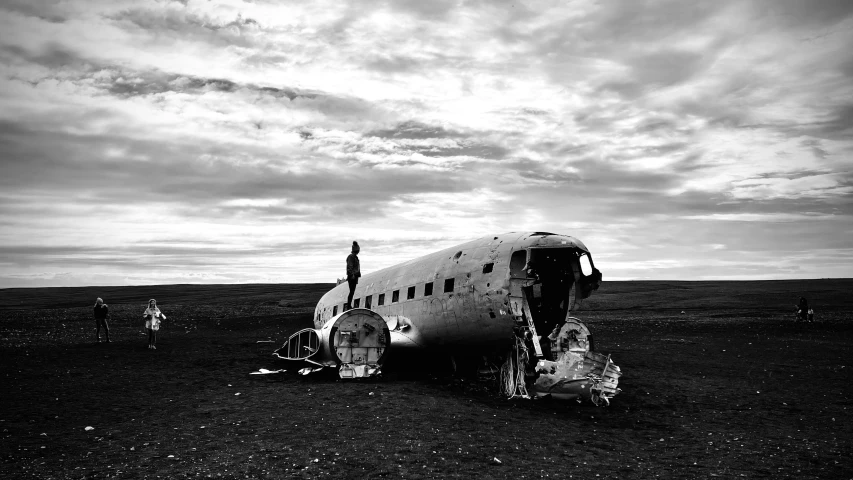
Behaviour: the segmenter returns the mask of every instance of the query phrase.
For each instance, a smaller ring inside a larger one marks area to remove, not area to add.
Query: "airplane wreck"
[[[585,245],[573,237],[541,232],[489,236],[362,276],[356,289],[352,309],[344,311],[349,289],[346,283],[339,284],[323,296],[315,308],[314,327],[295,332],[274,354],[277,358],[306,363],[303,374],[335,367],[341,378],[362,378],[380,375],[390,350],[416,349],[484,359],[480,372],[498,377],[502,392],[509,397],[549,397],[570,400],[586,400],[602,406],[620,391],[617,386],[621,372],[609,356],[595,351],[593,337],[585,324],[571,314],[580,301],[599,288],[602,277]]]

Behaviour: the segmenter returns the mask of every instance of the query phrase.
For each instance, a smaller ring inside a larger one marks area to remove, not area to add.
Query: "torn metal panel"
[[[557,334],[549,336],[553,361],[541,360],[537,363],[536,369],[539,374],[533,387],[537,395],[550,395],[556,398],[570,399],[575,398],[586,399],[598,404],[602,401],[609,404],[609,399],[621,391],[617,387],[621,371],[611,360],[609,355],[592,352],[592,338],[587,327],[577,318],[569,317]]]

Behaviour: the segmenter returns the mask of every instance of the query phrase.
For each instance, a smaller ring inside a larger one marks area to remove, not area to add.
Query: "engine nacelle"
[[[355,308],[344,312],[330,319],[319,329],[304,329],[292,335],[274,354],[281,359],[306,362],[316,367],[303,369],[299,373],[306,373],[326,367],[339,367],[340,378],[358,378],[374,376],[381,372],[380,368],[391,342],[390,332],[383,317],[369,309]]]

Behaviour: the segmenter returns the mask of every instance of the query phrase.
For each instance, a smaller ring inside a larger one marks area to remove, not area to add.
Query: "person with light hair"
[[[149,340],[148,349],[156,349],[156,335],[160,327],[161,321],[166,319],[166,316],[162,314],[156,304],[156,299],[150,299],[148,305],[142,317],[146,318],[145,327],[149,335]]]
[[[96,299],[93,313],[96,324],[96,343],[100,343],[100,335],[101,327],[104,328],[107,343],[111,343],[110,335],[110,331],[108,323],[109,311],[108,305],[106,305],[100,297]]]

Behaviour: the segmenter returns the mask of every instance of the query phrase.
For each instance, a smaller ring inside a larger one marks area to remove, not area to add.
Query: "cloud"
[[[357,5],[320,1],[284,6],[276,2],[223,0],[215,2],[5,2],[0,20],[0,257],[12,282],[81,282],[93,277],[85,262],[102,266],[117,281],[136,281],[142,264],[157,265],[156,279],[330,279],[338,266],[336,253],[355,237],[373,245],[376,266],[484,234],[525,229],[573,233],[602,256],[604,274],[627,278],[696,277],[696,245],[726,245],[701,251],[718,261],[708,275],[757,278],[816,275],[830,264],[823,252],[837,252],[847,261],[839,240],[850,227],[853,90],[851,86],[853,23],[849,2],[727,1],[695,5],[671,0],[646,0],[621,4],[544,2],[535,6],[508,2],[367,2]],[[824,263],[773,265],[771,252],[758,263],[747,257],[763,250]],[[217,268],[215,277],[192,277],[205,274],[205,261]],[[28,251],[18,238],[36,238]]]
[[[683,218],[694,220],[717,221],[752,222],[791,222],[814,221],[831,218],[831,215],[816,213],[791,214],[779,213],[760,214],[758,213],[745,213],[739,214],[736,213],[732,214],[717,214],[688,216]]]
[[[841,183],[837,175],[833,174],[805,176],[793,179],[783,178],[765,178],[749,179],[733,182],[733,189],[731,193],[734,198],[764,199],[781,198],[796,198],[807,197],[830,198],[853,195],[853,185]]]

